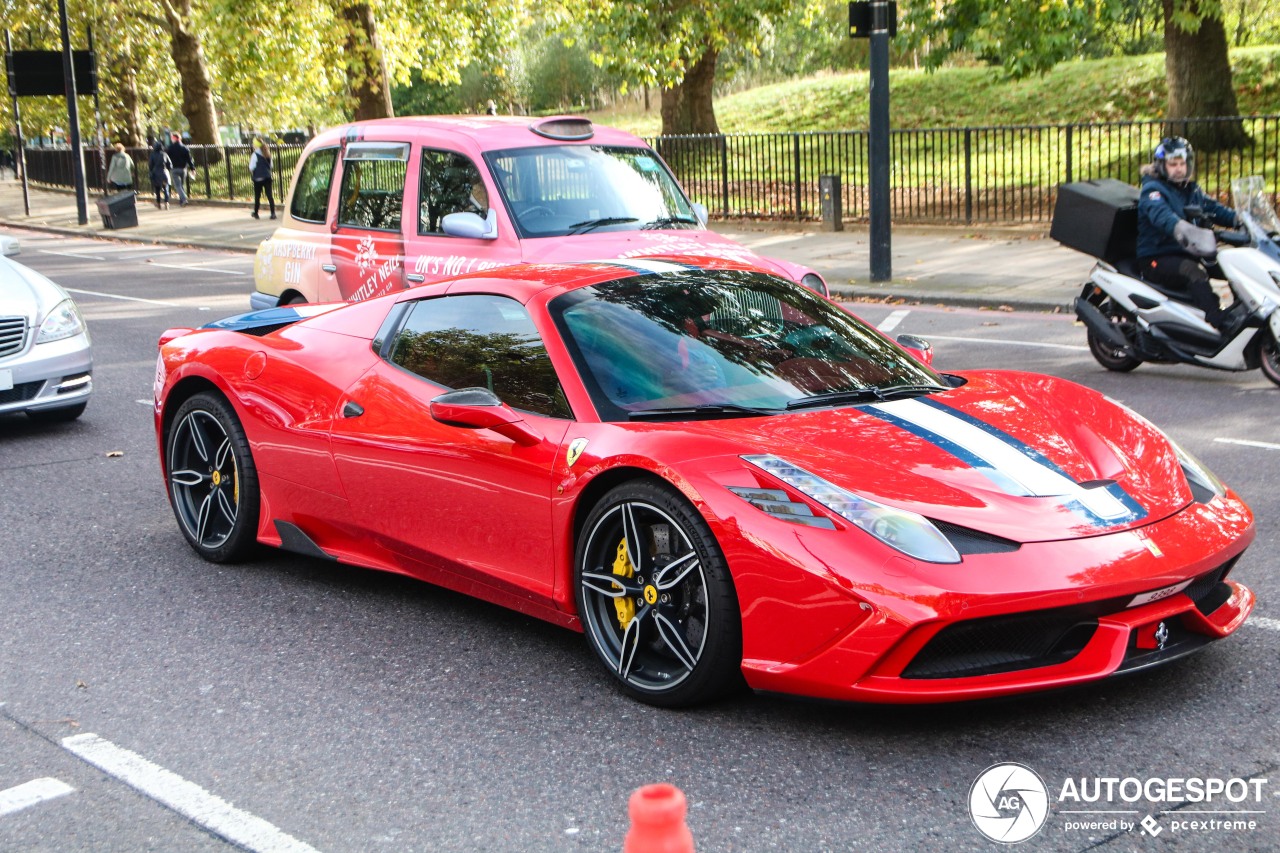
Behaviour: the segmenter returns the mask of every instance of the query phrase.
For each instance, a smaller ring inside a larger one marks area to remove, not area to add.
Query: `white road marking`
[[[63,288],[69,292],[72,293],[136,302],[151,304],[169,307],[180,307],[179,303],[113,294],[84,290],[69,288]]]
[[[1280,450],[1280,444],[1250,440],[1226,438],[1218,437],[1213,440],[1218,443],[1225,443],[1271,450]]]
[[[37,249],[37,251],[44,254],[82,259],[88,259],[100,261],[106,260],[105,258],[97,256],[43,249]]]
[[[886,333],[890,332],[900,324],[911,312],[906,309],[900,309],[890,313],[878,327],[879,331]]]
[[[930,334],[926,336],[930,340],[945,340],[961,342],[1023,346],[1060,349],[1075,351],[1088,351],[1088,347],[1079,345],[1067,345],[1050,343],[1015,340],[1005,340],[990,338],[963,337]]]
[[[151,266],[188,271],[193,271],[217,273],[239,276],[243,276],[248,275],[248,272],[225,270],[188,265],[177,265],[161,263],[152,263]]]
[[[49,800],[74,792],[74,788],[56,779],[45,777],[19,785],[0,792],[0,817]]]
[[[1244,624],[1273,631],[1280,631],[1280,620],[1265,617],[1255,616],[1251,616]]]
[[[136,754],[89,732],[62,739],[63,746],[87,762],[180,814],[218,836],[255,853],[316,853],[315,849],[285,833],[266,821],[240,809],[195,784]]]

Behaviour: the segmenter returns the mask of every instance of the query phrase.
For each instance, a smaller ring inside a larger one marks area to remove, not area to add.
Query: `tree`
[[[763,21],[770,16],[783,14],[790,6],[785,0],[606,0],[585,10],[585,19],[592,25],[599,50],[597,60],[624,80],[641,85],[662,86],[662,134],[719,133],[714,113],[713,92],[718,58],[728,45],[755,46]]]
[[[1095,3],[1048,0],[1042,3],[1008,3],[1003,0],[957,0],[938,7],[930,3],[913,3],[907,17],[911,36],[917,43],[928,41],[932,47],[926,63],[935,68],[949,56],[964,50],[999,63],[1016,78],[1044,71],[1059,62],[1084,53],[1090,39],[1111,25],[1133,17],[1143,0],[1099,0]],[[1185,130],[1197,145],[1209,150],[1244,145],[1248,140],[1240,121],[1188,124],[1177,120],[1238,116],[1222,18],[1222,0],[1162,0],[1168,93],[1166,116],[1172,129]]]

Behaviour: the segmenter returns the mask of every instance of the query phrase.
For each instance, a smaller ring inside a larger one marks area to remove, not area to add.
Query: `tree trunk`
[[[671,88],[663,89],[661,93],[662,135],[703,134],[720,134],[714,112],[713,99],[713,89],[718,51],[708,47],[699,60],[688,69],[682,81]]]
[[[342,4],[339,13],[347,24],[346,51],[349,61],[347,71],[348,90],[355,102],[353,121],[394,117],[385,59],[377,35],[376,22],[372,8],[366,3]]]
[[[1188,32],[1175,22],[1173,15],[1176,0],[1162,0],[1164,15],[1164,35],[1168,96],[1166,132],[1187,137],[1200,150],[1211,151],[1244,147],[1251,142],[1241,123],[1233,86],[1226,35],[1221,18],[1203,12],[1200,0],[1192,0],[1192,10],[1203,16],[1196,32]],[[1179,119],[1201,119],[1227,116],[1235,120],[1204,122],[1183,122]]]
[[[111,66],[115,72],[112,76],[115,82],[114,95],[114,108],[110,113],[114,127],[108,127],[108,143],[121,142],[128,147],[141,147],[144,141],[135,66],[128,54],[129,45],[126,41],[124,53],[111,59]]]
[[[214,145],[219,143],[218,120],[208,68],[198,35],[191,29],[191,0],[159,0],[167,23],[170,36],[170,50],[179,78],[183,97],[182,112],[187,121],[192,143]]]

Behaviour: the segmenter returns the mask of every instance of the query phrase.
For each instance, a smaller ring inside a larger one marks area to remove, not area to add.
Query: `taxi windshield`
[[[841,307],[799,285],[761,272],[694,270],[686,272],[636,276],[574,290],[551,301],[549,309],[602,420],[672,420],[770,415],[798,409],[877,402],[949,390],[947,381]]]
[[[587,145],[544,146],[488,152],[484,155],[521,238],[560,237],[599,231],[701,228],[691,204],[656,154],[647,148]]]

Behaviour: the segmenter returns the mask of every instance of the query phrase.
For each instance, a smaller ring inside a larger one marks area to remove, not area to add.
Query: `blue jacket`
[[[1174,237],[1174,226],[1186,218],[1185,209],[1188,205],[1199,205],[1207,216],[1219,225],[1230,226],[1237,224],[1236,212],[1206,195],[1195,182],[1188,182],[1180,188],[1153,175],[1145,175],[1142,180],[1138,208],[1138,229],[1137,256],[1143,259],[1168,255],[1182,255],[1191,257]]]

